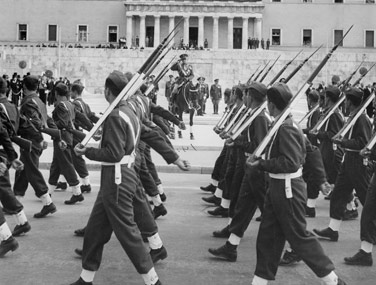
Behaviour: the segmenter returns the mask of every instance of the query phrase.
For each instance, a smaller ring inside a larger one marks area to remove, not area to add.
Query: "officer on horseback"
[[[191,83],[190,85],[194,85],[191,82],[194,77],[193,68],[192,66],[187,63],[188,54],[182,54],[177,62],[171,66],[171,70],[173,71],[177,71],[179,75],[179,76],[174,85],[171,95],[171,101],[170,99],[171,104],[174,104],[176,97],[180,90],[182,86],[183,86],[188,83]],[[192,107],[196,109],[197,102],[197,98],[187,98],[187,99],[191,100],[190,105],[194,105]]]

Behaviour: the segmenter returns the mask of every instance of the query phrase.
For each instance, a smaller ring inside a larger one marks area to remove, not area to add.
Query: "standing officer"
[[[266,159],[259,159],[251,156],[249,160],[250,165],[270,174],[269,188],[266,193],[263,217],[260,226],[257,239],[257,263],[252,285],[266,285],[269,280],[274,280],[278,267],[280,257],[286,240],[304,261],[325,284],[329,285],[346,284],[334,273],[334,266],[330,259],[326,256],[320,244],[313,234],[306,230],[305,210],[306,196],[305,184],[302,178],[302,166],[306,152],[303,133],[289,115],[273,137],[266,151]],[[276,118],[281,115],[293,96],[286,84],[277,83],[267,91],[269,114]]]
[[[20,159],[25,165],[24,169],[20,171],[16,171],[15,181],[13,189],[16,196],[24,196],[29,182],[34,189],[36,196],[42,200],[44,206],[40,212],[34,215],[35,218],[42,218],[49,214],[56,212],[56,208],[48,192],[48,187],[42,174],[39,169],[39,159],[47,144],[43,141],[43,137],[41,130],[47,126],[47,119],[48,119],[46,107],[44,103],[40,99],[36,92],[38,87],[38,77],[29,74],[23,81],[24,98],[21,103],[20,114],[24,119],[20,121],[19,133],[21,137],[32,141],[32,148],[31,153],[22,149],[20,151]]]
[[[133,200],[138,183],[134,167],[134,157],[140,134],[140,123],[134,112],[124,100],[114,109],[104,122],[102,139],[100,148],[88,148],[77,144],[75,151],[77,155],[84,155],[90,159],[102,162],[101,183],[100,189],[85,231],[82,262],[83,269],[79,280],[71,285],[77,285],[92,284],[94,276],[100,265],[104,245],[109,241],[113,231],[136,269],[141,275],[146,285],[152,285],[161,284],[155,271],[151,258],[144,245],[139,229],[134,221]],[[107,78],[105,84],[105,98],[110,103],[114,101],[129,80],[120,72],[114,71]]]
[[[222,92],[221,87],[219,84],[219,79],[215,79],[213,84],[210,89],[210,97],[212,101],[213,105],[214,114],[218,114],[218,109],[219,101],[221,100],[222,96]]]
[[[354,188],[362,205],[364,205],[366,200],[367,192],[371,176],[369,167],[363,164],[363,158],[359,153],[370,139],[372,134],[372,125],[366,114],[362,113],[345,137],[333,142],[345,150],[344,160],[341,166],[332,194],[330,201],[330,220],[328,228],[321,230],[313,230],[318,236],[327,238],[333,241],[338,241],[339,235],[339,230],[349,198],[352,195]],[[346,109],[350,112],[349,120],[357,113],[363,97],[363,92],[357,88],[350,88],[345,91],[346,97]]]
[[[197,114],[201,116],[203,116],[205,113],[206,101],[209,96],[209,93],[208,84],[205,83],[205,77],[200,77],[197,79],[199,83],[198,90],[198,104],[199,104],[201,108],[198,110]]]
[[[173,89],[174,81],[174,77],[173,75],[169,75],[169,81],[166,82],[165,89],[165,96],[169,104],[169,108],[170,110],[170,106],[171,94]]]

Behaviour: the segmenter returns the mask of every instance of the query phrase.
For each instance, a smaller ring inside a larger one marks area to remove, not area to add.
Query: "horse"
[[[175,99],[173,103],[173,111],[175,115],[177,115],[179,120],[183,122],[183,113],[188,111],[189,115],[190,135],[190,139],[194,141],[193,128],[193,118],[196,111],[200,109],[200,107],[198,104],[198,84],[194,85],[190,80],[184,84],[180,88],[175,96]],[[182,132],[178,129],[178,137],[182,139]],[[175,133],[175,129],[173,132]]]

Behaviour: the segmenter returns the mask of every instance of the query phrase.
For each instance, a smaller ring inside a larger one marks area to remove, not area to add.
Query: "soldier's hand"
[[[0,176],[3,176],[7,170],[7,167],[5,163],[1,162],[0,163]]]
[[[18,159],[16,159],[12,161],[11,164],[13,168],[17,171],[22,171],[24,167],[24,164]]]
[[[366,148],[365,148],[361,150],[359,154],[363,157],[368,158],[369,158],[371,154],[371,150],[369,150]]]
[[[80,144],[78,144],[74,147],[74,151],[77,156],[80,156],[84,155],[87,149],[85,146],[79,143]]]
[[[260,163],[260,158],[255,156],[256,155],[253,155],[249,156],[246,162],[246,165],[250,167],[257,167]]]
[[[65,150],[67,147],[67,143],[63,140],[62,140],[58,142],[59,147],[61,150]]]
[[[226,145],[232,147],[230,146],[234,146],[234,142],[231,138],[227,138],[225,142]]]
[[[342,137],[338,137],[334,139],[332,139],[333,144],[338,145],[340,145],[341,147],[342,141]]]
[[[42,141],[41,144],[41,146],[43,150],[47,149],[48,145],[48,142],[46,141]]]
[[[176,165],[182,170],[185,171],[189,171],[191,167],[189,161],[180,159],[179,157],[174,163]]]
[[[185,130],[186,130],[186,127],[184,122],[182,121],[181,121],[178,126],[180,128],[178,129]]]
[[[331,184],[327,183],[329,182],[324,182],[324,183],[320,185],[320,190],[323,194],[327,196],[332,190],[332,188]]]

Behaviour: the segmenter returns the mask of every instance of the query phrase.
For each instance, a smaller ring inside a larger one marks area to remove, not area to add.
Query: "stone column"
[[[255,48],[260,49],[260,45],[262,37],[262,18],[256,18],[255,21],[255,30],[256,28],[255,33],[256,37],[259,41],[259,43],[258,47]]]
[[[158,15],[154,16],[154,47],[157,47],[159,45],[160,41],[160,17],[161,16]]]
[[[173,16],[169,16],[169,33],[171,33],[174,27],[175,23],[175,17]],[[175,43],[175,39],[171,41],[169,45],[170,46],[171,46]]]
[[[228,17],[228,40],[227,49],[233,49],[233,19],[232,17]]]
[[[248,47],[248,18],[246,17],[247,18],[243,18],[242,35],[242,49],[247,49]]]
[[[189,16],[184,16],[184,29],[183,40],[185,45],[189,45]]]
[[[199,16],[198,19],[198,47],[204,47],[204,16]]]
[[[145,20],[146,16],[144,15],[140,15],[140,39],[139,37],[140,41],[140,47],[144,47],[145,48],[146,29]]]
[[[218,25],[219,17],[213,17],[213,40],[212,47],[214,50],[218,49],[218,38],[219,34],[218,36],[219,30]]]
[[[133,38],[132,31],[132,16],[126,16],[126,34],[127,46],[129,49],[132,45],[132,36]]]

